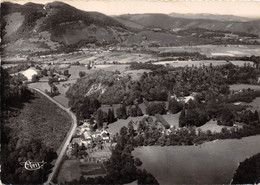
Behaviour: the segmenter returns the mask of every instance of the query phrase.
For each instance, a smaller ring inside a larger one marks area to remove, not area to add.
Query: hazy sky
[[[177,13],[204,13],[236,15],[240,16],[251,17],[256,17],[260,18],[260,1],[234,0],[220,0],[216,1],[202,0],[143,0],[66,0],[64,2],[83,10],[90,11],[96,11],[101,12],[108,15],[116,15],[130,13],[130,14],[137,13],[166,13],[166,14],[174,12]],[[45,4],[52,1],[48,0],[32,0],[32,2],[41,3]],[[23,4],[29,1],[19,0],[10,0],[13,2]]]

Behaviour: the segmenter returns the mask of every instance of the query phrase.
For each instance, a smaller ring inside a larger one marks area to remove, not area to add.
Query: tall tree
[[[186,124],[185,113],[185,109],[183,109],[179,117],[179,125],[180,127],[184,127]]]
[[[100,109],[98,110],[97,111],[95,117],[95,118],[98,128],[102,128],[104,120],[104,112]]]

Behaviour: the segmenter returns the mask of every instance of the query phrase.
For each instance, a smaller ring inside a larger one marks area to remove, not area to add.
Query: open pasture
[[[140,158],[143,163],[141,167],[146,169],[149,172],[153,174],[160,184],[168,185],[169,184],[229,184],[240,162],[244,161],[247,158],[260,152],[260,135],[252,136],[240,139],[231,139],[208,142],[198,146],[169,146],[165,147],[155,146],[148,146],[136,148],[132,153],[134,157]]]
[[[210,130],[213,134],[213,132],[220,133],[223,127],[224,128],[233,128],[231,127],[224,126],[220,125],[217,125],[217,121],[209,120],[211,121],[209,121],[205,124],[199,127],[197,127],[197,129],[201,129],[201,131],[207,132],[205,131]]]
[[[176,114],[170,114],[162,115],[162,116],[171,126],[175,126],[177,129],[179,126],[179,117],[181,112],[180,112]]]

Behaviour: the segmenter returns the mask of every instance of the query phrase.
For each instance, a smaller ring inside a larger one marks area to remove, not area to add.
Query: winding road
[[[68,108],[64,107],[64,106],[53,99],[40,90],[36,88],[28,86],[28,88],[32,89],[33,90],[38,92],[43,95],[47,98],[52,102],[54,103],[60,108],[67,112],[71,117],[72,123],[68,132],[62,144],[60,152],[59,152],[57,160],[56,160],[53,168],[51,173],[50,173],[46,182],[44,183],[47,184],[52,184],[53,179],[57,173],[58,170],[62,161],[62,160],[67,148],[68,147],[72,137],[75,132],[77,125],[77,121],[76,117],[72,111]]]

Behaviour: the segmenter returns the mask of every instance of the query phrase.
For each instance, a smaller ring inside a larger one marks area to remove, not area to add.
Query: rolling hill
[[[2,15],[1,13],[1,21],[2,41],[7,52],[14,49],[22,51],[32,52],[50,50],[54,50],[65,45],[70,46],[74,46],[80,44],[92,43],[99,44],[111,44],[124,41],[130,32],[126,28],[123,24],[112,18],[103,14],[96,12],[88,12],[77,9],[67,4],[60,2],[54,2],[43,5],[41,4],[29,3],[22,5],[5,2],[1,4]]]
[[[54,2],[45,4],[27,3],[23,5],[7,2],[1,3],[1,24],[2,48],[5,54],[30,53],[53,51],[66,48],[77,48],[90,43],[97,46],[122,43],[130,45],[137,45],[141,44],[148,45],[156,42],[164,46],[196,44],[219,44],[210,37],[200,37],[199,34],[210,31],[233,32],[241,32],[251,34],[260,35],[260,20],[248,20],[233,16],[209,15],[202,14],[191,17],[191,15],[173,14],[128,14],[112,17],[96,12],[89,12],[83,11],[62,2]],[[191,35],[176,33],[180,30],[189,30],[185,33],[193,31]]]

